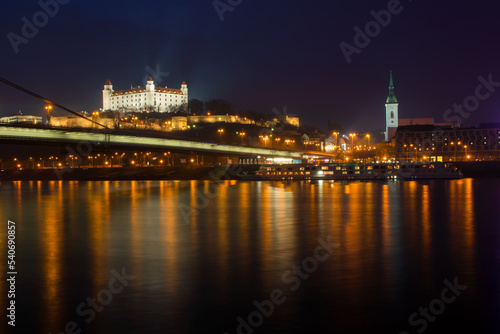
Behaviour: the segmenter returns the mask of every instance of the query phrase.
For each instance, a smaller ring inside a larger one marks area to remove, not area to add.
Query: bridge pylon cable
[[[29,95],[30,95],[47,103],[57,107],[61,109],[84,119],[102,127],[106,129],[110,129],[108,127],[95,121],[90,119],[59,104],[53,101],[39,95],[8,80],[4,78],[0,77],[0,82],[2,82]]]

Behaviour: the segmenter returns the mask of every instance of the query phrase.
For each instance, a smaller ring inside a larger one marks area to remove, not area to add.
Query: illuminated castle
[[[113,86],[109,79],[104,86],[103,93],[103,110],[118,110],[127,112],[136,111],[144,111],[171,112],[174,107],[188,103],[188,91],[187,84],[183,81],[180,89],[169,88],[165,87],[156,87],[152,78],[150,76],[145,87],[141,87],[114,91]]]

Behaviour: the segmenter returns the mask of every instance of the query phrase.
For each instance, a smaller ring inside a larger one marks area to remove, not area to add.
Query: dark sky
[[[244,0],[231,11],[225,12],[221,21],[211,1],[168,0],[160,1],[72,0],[59,7],[59,11],[15,52],[7,35],[12,33],[22,36],[23,16],[33,23],[33,16],[42,9],[36,0],[4,1],[0,5],[1,39],[0,76],[50,98],[77,111],[84,110],[90,111],[102,107],[102,90],[104,82],[109,78],[117,90],[142,85],[148,67],[170,73],[162,78],[161,85],[178,88],[184,79],[188,84],[189,97],[204,100],[220,98],[230,101],[238,108],[267,112],[287,106],[288,113],[299,115],[303,122],[326,129],[327,120],[339,123],[346,129],[376,131],[385,127],[385,100],[387,93],[389,70],[393,70],[401,118],[418,117],[433,117],[438,121],[443,121],[443,113],[455,103],[462,103],[468,96],[475,95],[479,75],[500,82],[500,26],[498,1],[457,1],[403,0],[391,20],[348,64],[339,46],[342,41],[354,46],[354,26],[363,29],[373,18],[370,12],[388,9],[388,1],[322,0],[294,1]],[[0,115],[9,115],[20,109],[26,114],[41,114],[43,103],[0,84]],[[466,117],[461,117],[464,125],[474,125],[481,122],[499,121],[500,86]]]

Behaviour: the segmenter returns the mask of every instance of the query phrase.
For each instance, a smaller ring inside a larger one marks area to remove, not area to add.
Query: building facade
[[[114,122],[113,118],[107,118],[93,117],[87,114],[82,114],[86,119],[80,117],[72,116],[51,116],[49,123],[50,125],[56,127],[67,127],[72,128],[70,127],[83,128],[95,128],[96,126],[91,120],[95,121],[110,128],[114,127]]]
[[[236,115],[191,115],[187,117],[188,123],[217,123],[221,122],[228,123],[254,124],[255,122],[251,120],[246,117],[240,117]]]
[[[4,117],[0,118],[0,123],[14,124],[15,123],[34,124],[38,124],[42,123],[42,116],[24,115],[20,113],[18,114]]]
[[[500,158],[500,123],[490,123],[468,128],[461,128],[449,126],[425,125],[420,125],[400,126],[397,130],[394,140],[397,157],[403,160],[422,160],[425,158],[432,160],[437,157],[441,157],[447,161],[452,160],[487,160]]]
[[[103,90],[103,111],[111,110],[115,111],[132,112],[152,111],[161,112],[171,112],[174,108],[188,103],[188,91],[187,84],[183,81],[180,89],[155,86],[153,79],[150,76],[145,87],[140,87],[123,90],[113,90],[113,85],[108,79]]]

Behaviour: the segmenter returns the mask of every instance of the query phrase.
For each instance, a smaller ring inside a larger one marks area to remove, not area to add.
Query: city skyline
[[[434,11],[429,10],[430,2],[359,2],[347,4],[325,4],[317,1],[304,8],[297,2],[278,4],[242,2],[230,10],[216,10],[210,1],[203,5],[165,3],[154,8],[140,7],[137,14],[133,5],[107,3],[97,12],[95,3],[75,3],[59,4],[57,12],[38,28],[36,34],[22,43],[7,37],[2,39],[5,61],[11,65],[2,71],[7,79],[59,102],[74,110],[94,110],[100,107],[102,85],[109,77],[118,87],[142,86],[149,75],[160,85],[174,86],[184,80],[190,84],[190,98],[204,100],[221,98],[232,103],[239,109],[270,113],[275,108],[286,106],[290,113],[299,115],[306,124],[322,127],[328,120],[342,124],[344,128],[375,131],[384,129],[384,101],[387,94],[389,70],[393,70],[401,117],[432,117],[441,122],[449,108],[448,118],[459,115],[453,108],[453,104],[463,104],[483,81],[493,83],[489,96],[476,106],[473,100],[466,118],[461,116],[464,126],[499,121],[497,113],[500,96],[496,94],[496,84],[500,79],[494,38],[498,33],[491,4],[433,4]],[[5,28],[4,35],[23,37],[23,18],[32,23],[35,14],[45,9],[36,3],[25,5],[9,2],[1,15]],[[26,114],[42,114],[42,104],[7,87],[1,87],[0,115],[5,116],[21,110]],[[448,14],[444,16],[440,14],[445,8]],[[166,18],[158,17],[159,13],[165,13]],[[141,17],[151,17],[146,23]]]
[[[3,333],[225,333],[406,333],[500,333],[500,206],[490,203],[500,196],[500,64],[498,1],[469,2],[416,0],[297,1],[231,0],[185,1],[138,1],[4,0],[0,8],[0,147],[0,277],[0,309],[4,309]]]

